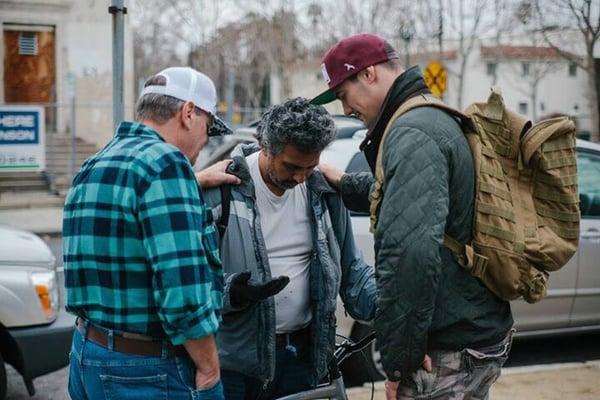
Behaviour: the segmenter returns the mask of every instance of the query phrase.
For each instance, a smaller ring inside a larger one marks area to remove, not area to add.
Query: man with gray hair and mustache
[[[373,268],[366,265],[354,241],[349,215],[340,198],[316,168],[322,151],[336,136],[334,122],[323,107],[312,105],[304,98],[295,98],[273,107],[264,114],[258,128],[259,144],[241,145],[234,150],[228,172],[239,177],[241,184],[229,187],[228,197],[223,190],[212,189],[204,193],[206,200],[213,210],[215,220],[223,220],[220,214],[229,207],[228,220],[220,244],[225,276],[223,322],[217,335],[222,378],[226,399],[270,399],[311,388],[324,376],[335,345],[335,312],[339,293],[349,315],[358,320],[372,320],[375,314],[376,292]]]

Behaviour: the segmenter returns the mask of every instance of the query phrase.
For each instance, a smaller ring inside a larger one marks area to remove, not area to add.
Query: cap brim
[[[333,89],[328,89],[311,100],[310,103],[316,105],[320,105],[327,104],[336,100],[336,95]]]
[[[233,130],[224,123],[221,119],[214,115],[214,119],[213,123],[208,132],[208,137],[219,136],[228,135],[233,133]]]

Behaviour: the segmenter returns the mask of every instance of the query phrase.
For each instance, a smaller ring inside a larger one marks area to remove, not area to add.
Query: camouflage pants
[[[433,369],[431,373],[421,369],[402,380],[398,392],[398,399],[439,400],[443,399],[456,400],[488,400],[488,393],[491,386],[500,376],[502,367],[507,359],[511,348],[513,331],[512,330],[502,342],[488,347],[476,349],[465,349],[461,351],[430,351],[429,355],[432,359]]]

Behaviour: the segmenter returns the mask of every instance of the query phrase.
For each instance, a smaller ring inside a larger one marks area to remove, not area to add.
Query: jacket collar
[[[255,186],[250,174],[249,168],[245,158],[250,155],[260,150],[259,144],[253,143],[248,144],[241,144],[235,147],[231,154],[233,160],[226,171],[240,178],[241,182],[236,188],[239,192],[247,197],[255,198]],[[320,171],[316,168],[306,181],[309,190],[320,196],[325,193],[334,193],[335,191],[329,184]]]
[[[307,185],[310,190],[314,192],[319,196],[328,193],[335,193],[336,191],[329,184],[321,172],[316,168],[307,180]]]
[[[227,168],[227,172],[238,177],[241,181],[241,183],[235,187],[241,194],[247,197],[255,198],[255,187],[251,177],[248,165],[245,158],[249,155],[254,153],[260,150],[259,144],[254,143],[248,144],[238,144],[233,150],[231,154],[232,162]]]
[[[413,66],[398,76],[389,90],[375,124],[372,129],[370,129],[360,147],[364,152],[372,171],[375,171],[375,164],[380,142],[386,127],[395,112],[403,102],[414,96],[422,94],[430,93],[418,66]]]

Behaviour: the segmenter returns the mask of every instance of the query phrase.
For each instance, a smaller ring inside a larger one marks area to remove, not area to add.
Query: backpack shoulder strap
[[[224,235],[228,225],[229,216],[230,212],[231,190],[231,185],[225,184],[220,186],[221,198],[221,214],[219,219],[217,222],[217,226],[219,233],[220,238],[222,239]]]
[[[463,122],[470,121],[470,118],[461,112],[445,104],[438,98],[432,95],[421,94],[410,98],[400,105],[400,106],[392,116],[389,121],[382,136],[379,146],[377,154],[375,170],[375,181],[373,189],[370,195],[371,199],[370,212],[371,232],[375,232],[378,216],[378,212],[382,198],[382,190],[384,182],[383,161],[383,149],[386,138],[397,119],[402,115],[415,108],[427,106],[438,108],[443,110],[458,118]]]

